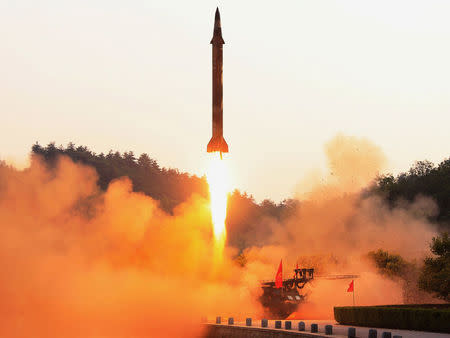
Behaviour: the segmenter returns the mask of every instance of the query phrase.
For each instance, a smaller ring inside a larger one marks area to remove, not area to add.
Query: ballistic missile
[[[213,37],[210,43],[212,44],[212,137],[207,146],[207,152],[220,152],[220,156],[222,157],[222,153],[228,153],[228,145],[223,137],[223,81],[222,77],[223,69],[223,44],[225,43],[222,37],[221,25],[219,9],[217,7],[215,14],[214,30]]]

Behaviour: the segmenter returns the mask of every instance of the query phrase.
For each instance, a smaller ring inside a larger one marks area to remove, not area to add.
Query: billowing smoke
[[[210,313],[228,314],[235,313],[256,313],[258,306],[248,288],[242,288],[247,282],[236,266],[226,257],[221,260],[214,255],[214,250],[208,201],[195,196],[177,208],[172,215],[165,214],[154,200],[142,194],[132,192],[131,182],[125,178],[112,182],[105,193],[96,187],[97,176],[92,168],[76,164],[62,156],[53,170],[47,169],[38,158],[34,158],[29,168],[21,171],[4,165],[0,169],[0,205],[1,225],[0,248],[0,267],[2,274],[0,281],[0,336],[5,337],[131,337],[165,337],[198,336],[200,317]]]
[[[270,263],[260,271],[268,271],[273,274],[281,257],[286,263],[286,277],[291,276],[296,263],[306,268],[315,267],[317,275],[328,275],[357,274],[361,277],[355,280],[356,305],[397,304],[404,302],[402,283],[391,280],[378,274],[373,264],[366,256],[369,251],[380,249],[399,254],[407,259],[420,261],[428,250],[428,244],[436,233],[435,227],[428,222],[428,217],[436,214],[437,208],[433,200],[420,196],[412,203],[403,203],[394,208],[389,207],[381,197],[366,193],[364,189],[369,186],[378,173],[384,169],[386,160],[381,150],[366,139],[338,135],[325,145],[329,172],[324,174],[318,170],[313,172],[298,187],[299,207],[296,214],[277,226],[273,226],[273,233],[264,248],[251,248],[246,251],[250,267],[253,263],[259,265],[264,261]],[[301,306],[297,315],[300,318],[332,318],[333,305],[352,305],[352,294],[345,292],[351,280],[317,280],[306,288],[308,302]]]
[[[316,268],[318,274],[358,274],[362,277],[356,280],[356,304],[402,303],[402,288],[400,284],[379,275],[366,257],[367,252],[381,248],[401,254],[408,258],[421,258],[435,230],[426,218],[437,210],[432,200],[424,198],[392,208],[388,207],[381,198],[365,194],[363,189],[386,164],[382,152],[368,141],[340,135],[326,145],[330,173],[316,173],[299,185],[300,206],[293,216],[280,223],[276,220],[267,220],[272,228],[262,246],[247,248],[244,253],[246,262],[244,268],[235,262],[236,249],[227,247],[222,258],[215,251],[208,200],[194,195],[170,214],[163,212],[157,202],[149,197],[132,191],[132,183],[126,178],[113,181],[105,192],[96,187],[97,175],[92,168],[77,164],[64,157],[60,157],[55,168],[50,169],[37,157],[32,158],[30,167],[20,170],[4,165],[0,166],[0,267],[2,274],[0,281],[0,336],[9,337],[149,337],[199,336],[202,315],[232,315],[236,317],[261,316],[262,310],[257,300],[260,292],[259,279],[273,279],[279,260],[283,258],[287,277],[297,261],[302,266]],[[331,281],[319,280],[308,286],[309,301],[299,309],[298,317],[331,318],[332,305],[351,305],[351,295],[345,292],[349,282],[345,280]],[[250,231],[242,236],[253,236]]]

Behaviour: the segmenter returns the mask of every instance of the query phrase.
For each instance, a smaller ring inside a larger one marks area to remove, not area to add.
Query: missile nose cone
[[[215,17],[215,21],[214,28],[219,28],[221,27],[220,18],[220,13],[218,7],[216,8]]]
[[[211,41],[211,44],[223,44],[225,43],[222,37],[221,24],[220,13],[218,8],[217,6],[215,14],[214,29],[213,37]]]

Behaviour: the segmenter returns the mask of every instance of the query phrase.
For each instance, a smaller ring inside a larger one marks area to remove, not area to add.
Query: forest
[[[71,142],[65,147],[61,146],[56,147],[54,142],[42,147],[37,143],[32,146],[32,154],[40,155],[49,166],[54,165],[57,157],[62,154],[69,157],[74,161],[94,167],[98,174],[98,185],[105,190],[111,181],[124,175],[131,179],[134,191],[143,193],[159,201],[160,205],[165,211],[170,213],[174,207],[185,201],[194,193],[204,197],[208,197],[208,188],[205,176],[201,177],[182,172],[177,169],[161,167],[155,159],[144,153],[137,157],[132,151],[121,153],[111,150],[106,154],[102,153],[97,154],[85,146],[76,146]],[[403,200],[412,201],[419,195],[431,197],[439,207],[438,213],[430,221],[438,223],[443,231],[450,231],[450,157],[437,165],[425,160],[416,162],[408,171],[395,176],[390,174],[377,177],[373,183],[363,194],[367,195],[376,194],[383,197],[393,207]],[[269,217],[281,221],[294,213],[302,202],[295,199],[286,199],[277,204],[268,198],[257,204],[252,195],[235,189],[229,196],[227,218],[227,223],[230,243],[239,248],[261,244],[269,229],[258,228],[258,234],[252,243],[243,242],[235,235],[234,230],[239,228],[239,233],[246,232],[254,232],[256,224],[260,224],[263,219]]]

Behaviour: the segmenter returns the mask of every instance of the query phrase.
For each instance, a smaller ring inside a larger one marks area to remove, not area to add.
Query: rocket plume
[[[228,183],[228,173],[225,161],[221,160],[218,156],[213,156],[210,160],[207,176],[210,194],[210,203],[211,213],[214,230],[215,239],[223,244],[226,238],[226,229],[225,224],[227,205],[227,194],[229,190]]]

